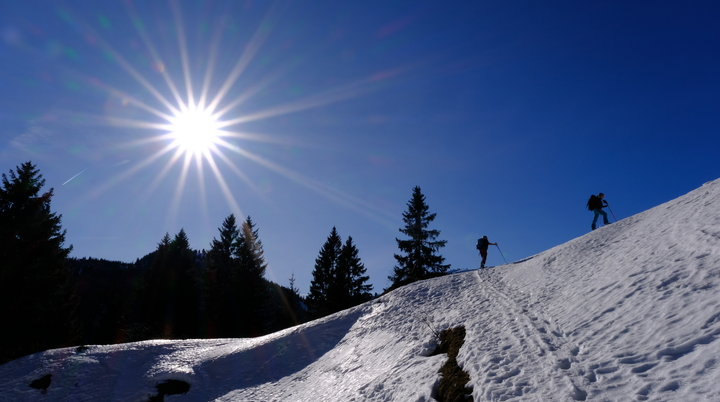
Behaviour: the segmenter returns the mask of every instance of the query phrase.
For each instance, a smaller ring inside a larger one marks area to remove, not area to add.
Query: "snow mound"
[[[0,366],[0,401],[147,401],[157,393],[156,385],[169,380],[186,382],[190,387],[186,394],[165,396],[166,401],[433,401],[445,355],[431,355],[436,346],[435,333],[463,325],[467,333],[457,361],[470,376],[474,401],[629,401],[720,401],[720,341],[720,180],[715,180],[682,197],[600,229],[522,261],[485,270],[459,273],[402,287],[378,299],[319,320],[260,338],[137,342],[128,344],[59,349],[28,356]],[[30,382],[53,375],[46,391],[28,386]]]

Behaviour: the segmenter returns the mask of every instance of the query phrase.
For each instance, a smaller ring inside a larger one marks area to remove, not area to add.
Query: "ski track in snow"
[[[704,352],[720,335],[720,309],[718,295],[720,268],[720,192],[716,181],[712,187],[706,186],[690,194],[547,251],[523,267],[524,272],[515,269],[504,272],[505,284],[534,294],[532,299],[553,313],[556,324],[577,346],[578,354],[570,359],[572,369],[585,380],[577,384],[588,393],[588,400],[676,400],[681,401],[720,400],[716,382],[720,379],[716,374],[717,356]],[[546,280],[561,275],[565,280]],[[711,351],[718,351],[718,345],[712,345]]]
[[[0,366],[0,401],[120,401],[143,402],[156,393],[155,384],[170,379],[186,381],[191,386],[188,394],[166,396],[165,401],[251,401],[266,402],[367,401],[428,402],[434,399],[444,355],[430,356],[437,345],[434,335],[445,329],[465,325],[466,337],[457,361],[470,376],[474,401],[720,401],[720,211],[720,180],[716,180],[682,197],[613,224],[526,259],[490,269],[462,272],[405,286],[375,300],[331,316],[259,338],[170,341],[164,340],[90,347],[86,350],[58,349],[27,356]],[[45,394],[28,386],[30,382],[51,373],[53,381]]]
[[[521,399],[530,395],[537,397],[543,396],[543,400],[552,400],[564,395],[567,400],[585,400],[587,394],[576,385],[577,381],[570,369],[574,358],[580,349],[568,345],[564,337],[541,312],[540,306],[532,306],[527,295],[507,288],[496,270],[477,271],[479,286],[479,294],[487,300],[485,311],[486,317],[479,321],[477,338],[492,341],[470,344],[461,353],[460,360],[468,362],[467,370],[477,386],[474,396],[475,400],[500,400]],[[504,326],[483,328],[483,322],[503,322]]]

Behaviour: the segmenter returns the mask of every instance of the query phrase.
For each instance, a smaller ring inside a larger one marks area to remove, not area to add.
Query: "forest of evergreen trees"
[[[53,189],[41,194],[45,181],[34,164],[27,162],[3,175],[0,195],[0,309],[4,330],[0,332],[0,364],[21,356],[53,348],[86,344],[108,344],[153,339],[252,337],[266,334],[358,305],[373,298],[372,288],[352,236],[343,241],[334,226],[315,261],[309,293],[302,298],[291,277],[289,288],[264,279],[266,264],[259,231],[249,216],[239,225],[232,213],[224,221],[208,250],[193,250],[184,229],[172,237],[166,233],[151,253],[130,263],[91,258],[70,258],[71,246],[65,247],[65,232],[61,227],[61,216],[51,211],[50,205]],[[400,251],[388,291],[411,282],[445,274],[449,266],[437,252],[446,242],[435,240],[440,232],[427,228],[436,216],[430,213],[419,187],[415,187],[403,219],[405,226],[399,230],[410,239],[396,239]]]

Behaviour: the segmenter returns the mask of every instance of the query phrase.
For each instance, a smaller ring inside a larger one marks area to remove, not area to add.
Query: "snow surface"
[[[154,386],[167,379],[185,380],[191,387],[187,394],[164,396],[166,401],[432,401],[440,377],[438,371],[447,356],[430,356],[436,345],[432,331],[465,325],[467,335],[457,360],[470,375],[474,401],[720,401],[720,341],[720,179],[675,200],[600,229],[522,261],[479,271],[470,271],[408,285],[366,304],[261,338],[169,341],[164,340],[91,347],[83,352],[73,348],[50,350],[0,365],[0,401],[146,401],[158,392]],[[30,382],[50,373],[53,380],[46,392],[29,387]]]

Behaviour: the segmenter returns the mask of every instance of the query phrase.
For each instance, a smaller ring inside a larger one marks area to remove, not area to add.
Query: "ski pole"
[[[611,213],[611,214],[617,223],[617,219],[609,206],[610,205],[606,203],[606,205],[608,209]]]
[[[611,213],[616,222],[618,221],[611,209],[610,209],[608,205],[608,209]]]
[[[505,262],[506,265],[507,263],[507,261],[504,256],[502,252],[499,247],[500,246],[496,244],[496,246],[498,249],[502,257]]]

